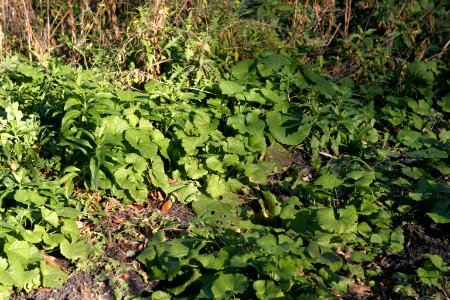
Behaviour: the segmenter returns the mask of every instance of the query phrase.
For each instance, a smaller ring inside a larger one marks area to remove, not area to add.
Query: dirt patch
[[[95,252],[87,265],[80,270],[76,270],[68,261],[59,259],[58,263],[71,273],[67,282],[57,289],[46,289],[42,288],[34,290],[27,294],[23,292],[10,295],[12,300],[45,300],[49,299],[62,300],[89,300],[93,299],[104,300],[111,300],[128,296],[139,297],[148,297],[160,281],[149,279],[145,271],[135,258],[143,250],[154,232],[158,230],[164,230],[169,233],[173,230],[182,230],[187,228],[189,222],[195,215],[187,206],[175,203],[167,210],[161,210],[164,202],[153,198],[143,203],[124,206],[116,199],[110,198],[100,203],[101,210],[93,213],[93,217],[83,220],[85,225],[81,230],[88,238],[93,247]]]
[[[403,251],[387,256],[387,261],[385,271],[389,273],[400,272],[410,275],[416,273],[417,268],[422,267],[426,259],[423,255],[427,253],[435,254],[441,256],[446,262],[450,264],[450,253],[449,232],[444,232],[443,229],[436,227],[433,229],[424,228],[418,225],[409,225],[405,231],[405,245]],[[440,237],[438,236],[439,232],[441,233]]]

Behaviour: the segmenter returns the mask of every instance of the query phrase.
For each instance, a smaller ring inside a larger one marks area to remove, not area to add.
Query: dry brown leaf
[[[68,273],[68,271],[65,267],[60,265],[55,257],[48,255],[44,254],[44,259],[46,263],[46,264],[57,267],[58,268],[62,270],[67,273]]]
[[[162,206],[161,210],[164,212],[168,212],[171,208],[173,203],[171,199],[170,199],[166,201]]]
[[[116,218],[112,219],[113,222],[117,224],[119,224],[125,222],[126,220],[122,218]]]
[[[349,293],[355,296],[360,297],[364,296],[371,292],[371,287],[363,285],[355,284],[349,284],[347,290]]]

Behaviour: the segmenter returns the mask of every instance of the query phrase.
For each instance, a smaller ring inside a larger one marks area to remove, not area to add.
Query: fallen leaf
[[[126,220],[122,218],[116,218],[112,219],[113,222],[117,224],[119,224],[125,222]]]
[[[349,284],[347,290],[349,293],[358,297],[361,297],[366,295],[371,292],[371,288],[368,286],[356,284]]]
[[[44,259],[46,263],[46,264],[57,267],[58,268],[62,270],[67,273],[68,273],[68,271],[64,266],[60,265],[55,257],[48,255],[44,254]]]
[[[173,204],[171,199],[167,200],[162,206],[162,209],[160,209],[164,212],[168,212],[171,209],[172,205]]]

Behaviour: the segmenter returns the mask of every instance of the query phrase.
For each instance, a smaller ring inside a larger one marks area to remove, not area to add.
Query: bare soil
[[[46,300],[50,299],[59,300],[112,300],[128,296],[135,297],[147,297],[151,295],[153,289],[158,285],[158,281],[148,278],[145,271],[135,258],[144,248],[154,229],[161,225],[156,222],[162,220],[180,229],[186,228],[190,219],[194,217],[194,213],[186,206],[174,203],[168,211],[161,210],[163,202],[153,197],[144,203],[131,205],[124,207],[115,199],[108,199],[101,203],[103,210],[100,215],[85,221],[85,225],[82,230],[89,238],[93,246],[99,248],[99,256],[94,256],[88,265],[77,270],[66,260],[59,258],[58,263],[70,272],[68,281],[60,287],[55,289],[48,289],[42,288],[34,290],[29,293],[22,292],[11,295],[11,300]],[[158,221],[149,217],[157,215]]]

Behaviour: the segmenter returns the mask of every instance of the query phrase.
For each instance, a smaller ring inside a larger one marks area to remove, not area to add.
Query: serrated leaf
[[[14,200],[24,204],[29,205],[32,203],[37,204],[35,205],[39,206],[46,204],[47,198],[40,195],[36,191],[30,190],[17,190],[14,194]]]
[[[245,169],[244,174],[248,177],[250,181],[256,184],[266,185],[268,180],[267,179],[267,178],[271,172],[273,172],[275,165],[274,163],[263,161],[258,161],[258,163],[248,164]]]
[[[199,179],[208,174],[208,171],[204,168],[203,164],[199,164],[199,163],[198,159],[191,157],[186,157],[183,161],[184,167],[186,171],[187,176],[192,179]]]
[[[316,179],[314,183],[314,184],[320,186],[325,189],[334,189],[343,183],[336,175],[332,174],[325,174]]]
[[[224,150],[228,153],[236,154],[241,155],[245,155],[246,153],[242,135],[241,137],[240,135],[240,139],[235,137],[229,137],[227,138],[224,146]]]
[[[223,227],[236,221],[238,210],[240,203],[239,199],[231,200],[215,198],[211,198],[204,196],[200,195],[196,201],[192,202],[192,206],[194,211],[200,219],[209,224],[216,226],[220,223]]]
[[[216,198],[221,196],[228,192],[229,190],[225,180],[217,175],[213,174],[208,176],[207,177],[206,182],[207,184],[206,191],[211,197]]]
[[[317,211],[317,220],[319,225],[322,229],[330,232],[339,234],[346,233],[351,233],[355,231],[357,227],[357,221],[358,217],[355,206],[349,206],[345,208],[338,209],[339,217],[335,217],[335,213],[333,208],[322,208]]]
[[[221,90],[223,94],[230,96],[237,95],[235,94],[241,93],[245,90],[245,86],[237,82],[233,81],[225,80],[221,80],[219,84]]]
[[[257,61],[257,68],[262,77],[266,77],[277,74],[280,68],[293,64],[291,60],[283,56],[279,55],[271,55],[266,57],[262,58]]]
[[[241,274],[220,274],[218,278],[214,281],[211,287],[211,290],[213,294],[215,299],[229,299],[233,295],[237,294],[241,294],[245,292],[248,286],[248,281],[247,277]]]
[[[151,296],[151,300],[171,300],[172,298],[173,297],[169,294],[162,291],[154,291]]]
[[[228,125],[237,130],[240,134],[244,134],[247,132],[247,128],[245,123],[246,119],[244,115],[242,114],[237,114],[230,116],[227,121],[227,125]]]
[[[148,196],[148,189],[144,187],[140,188],[134,189],[129,189],[128,191],[133,200],[139,203],[140,202],[142,202],[146,200]]]
[[[266,300],[281,298],[285,298],[285,294],[283,292],[273,281],[269,280],[257,280],[253,283],[253,287],[256,293],[257,299]]]
[[[267,114],[266,121],[269,128],[270,132],[277,141],[283,144],[290,145],[297,145],[303,142],[310,132],[312,128],[311,124],[307,123],[302,123],[302,119],[300,117],[293,115],[282,114],[276,111],[272,111]]]
[[[172,193],[180,203],[186,204],[191,202],[194,200],[198,190],[196,186],[192,184],[184,184],[182,183],[180,188],[176,188],[178,189],[172,191]]]
[[[56,212],[55,212],[44,207],[41,207],[41,215],[43,219],[54,227],[58,227],[59,225],[59,218]]]
[[[246,80],[250,76],[251,68],[254,63],[254,61],[249,59],[245,59],[241,61],[240,61],[232,66],[231,71],[231,75],[232,73],[233,77],[239,80]]]
[[[126,189],[137,189],[135,188],[144,182],[143,174],[139,173],[137,173],[131,168],[121,167],[114,172],[114,178],[117,183],[121,188]]]
[[[10,261],[15,261],[25,266],[29,263],[30,257],[30,249],[31,245],[28,242],[15,240],[13,242],[5,244],[4,249],[4,251],[8,257]]]
[[[12,260],[14,261],[11,261],[9,269],[5,271],[1,270],[0,271],[0,282],[2,285],[11,286],[15,286],[20,288],[24,288],[25,282],[25,271],[23,266],[20,262],[16,261]]]
[[[206,160],[206,164],[208,168],[219,173],[224,173],[226,170],[223,165],[221,161],[222,160],[219,160],[217,156],[209,156]]]
[[[76,221],[72,219],[64,219],[64,224],[61,228],[61,233],[69,237],[71,242],[74,242],[78,240],[80,236],[80,230],[78,226]]]
[[[154,158],[157,154],[158,148],[156,144],[150,141],[150,138],[147,133],[140,130],[134,129],[127,129],[125,132],[125,139],[130,145],[141,153],[143,157],[149,159]]]
[[[48,265],[44,262],[41,262],[40,267],[41,272],[42,276],[42,284],[44,287],[51,288],[55,288],[59,287],[68,280],[68,276],[66,273],[56,266]]]
[[[442,107],[442,109],[443,111],[449,113],[450,111],[450,92],[443,97],[442,96],[442,100],[437,103]]]
[[[147,162],[143,157],[138,155],[135,153],[129,153],[131,154],[127,154],[125,158],[125,162],[128,164],[132,164],[133,165],[133,169],[137,172],[140,173],[144,172],[147,168],[148,167]]]
[[[151,171],[150,175],[151,181],[153,185],[160,188],[165,189],[169,187],[169,182],[168,184],[169,179],[165,172],[164,163],[160,157],[156,156],[151,159]]]
[[[159,148],[160,153],[161,153],[164,158],[169,159],[168,149],[169,149],[170,140],[164,136],[162,132],[159,130],[155,128],[153,128],[150,132],[151,139]]]
[[[450,271],[450,270],[447,264],[443,259],[441,256],[435,254],[427,253],[423,255],[425,256],[423,257],[427,257],[435,267],[444,272]]]
[[[67,240],[65,240],[61,242],[60,247],[61,254],[65,256],[67,258],[71,260],[73,260],[86,259],[89,255],[91,250],[91,246],[85,242],[83,241],[79,241],[72,243],[71,243]]]
[[[112,116],[107,116],[102,119],[101,122],[101,126],[104,126],[104,131],[105,133],[109,133],[113,135],[119,135],[123,133],[126,130],[130,128],[130,126],[127,121],[118,116],[114,115],[110,115]]]

